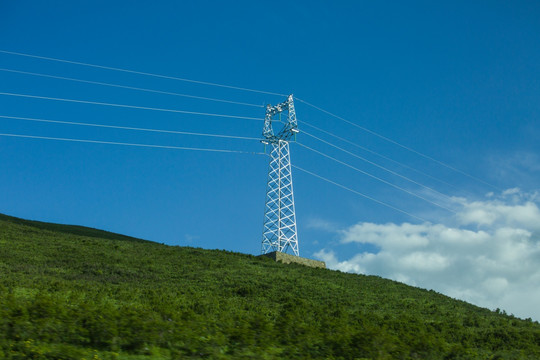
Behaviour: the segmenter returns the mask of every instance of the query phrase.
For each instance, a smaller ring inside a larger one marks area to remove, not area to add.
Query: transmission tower
[[[264,138],[261,142],[271,147],[265,205],[265,211],[263,224],[262,255],[275,251],[282,252],[292,251],[294,255],[299,256],[299,251],[296,224],[289,144],[290,139],[299,132],[296,117],[292,95],[288,95],[287,100],[274,106],[267,105],[264,126],[262,134]],[[284,126],[278,134],[274,135],[272,124],[273,117],[279,115],[279,121],[283,122],[281,118],[284,113],[287,117]]]

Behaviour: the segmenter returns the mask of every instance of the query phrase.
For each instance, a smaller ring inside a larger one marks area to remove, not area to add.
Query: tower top
[[[278,104],[273,106],[269,104],[267,105],[264,125],[262,134],[264,138],[262,142],[266,144],[279,142],[280,140],[285,141],[289,141],[292,136],[299,132],[294,105],[293,95],[292,94],[287,97],[287,100]],[[279,114],[281,123],[281,113],[287,112],[287,120],[284,126],[277,135],[274,135],[272,124],[273,117]]]

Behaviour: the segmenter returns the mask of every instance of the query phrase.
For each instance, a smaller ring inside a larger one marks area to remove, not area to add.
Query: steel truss
[[[296,117],[292,94],[286,101],[275,106],[267,105],[263,134],[264,138],[263,143],[271,146],[263,226],[262,253],[264,254],[275,251],[284,252],[291,251],[294,255],[299,256],[299,250],[296,223],[289,144],[289,140],[298,133]],[[280,118],[283,112],[287,112],[287,121],[278,135],[274,135],[271,122],[274,116],[279,114]]]

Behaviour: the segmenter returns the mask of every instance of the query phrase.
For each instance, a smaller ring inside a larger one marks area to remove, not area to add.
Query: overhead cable
[[[153,148],[172,149],[180,150],[203,151],[209,152],[232,153],[237,153],[259,155],[267,155],[266,153],[260,152],[253,152],[236,150],[222,149],[202,148],[184,147],[174,146],[158,145],[150,144],[128,143],[118,142],[104,141],[94,140],[78,139],[68,138],[48,137],[42,136],[26,135],[6,133],[0,133],[0,136],[23,138],[50,140],[64,141],[86,143],[117,145],[139,147]]]
[[[233,115],[219,114],[198,112],[182,110],[147,107],[120,104],[99,102],[91,101],[70,99],[49,97],[14,93],[0,92],[0,95],[19,97],[58,101],[78,103],[107,106],[125,108],[129,108],[146,110],[168,112],[195,115],[218,117],[228,118],[243,119],[260,121],[264,121],[263,119],[259,118],[241,116]]]
[[[295,165],[290,165],[293,167],[301,171],[318,178],[334,185],[351,192],[382,205],[402,213],[419,220],[427,223],[429,221],[423,218],[406,211],[393,206],[387,203],[381,201],[362,193],[357,191],[338,183],[314,173]]]
[[[171,92],[162,91],[150,89],[127,86],[116,84],[107,83],[73,78],[45,74],[21,71],[12,69],[0,68],[0,71],[15,73],[34,76],[77,82],[119,88],[153,93],[160,94],[177,96],[196,99],[203,100],[249,106],[263,108],[265,105],[260,105],[235,101],[205,97],[193,95]]]
[[[251,137],[238,136],[218,134],[200,133],[169,130],[142,128],[121,126],[87,123],[54,120],[34,118],[20,117],[8,116],[4,115],[0,115],[0,118],[20,120],[37,122],[62,124],[95,127],[116,129],[129,130],[174,134],[187,135],[210,137],[225,138],[237,139],[246,140],[255,140],[259,141],[259,138]]]
[[[304,130],[302,133],[337,149],[352,156],[357,158],[374,166],[390,173],[401,178],[417,185],[440,195],[450,200],[450,196],[442,193],[430,187],[416,181],[398,173],[385,167],[358,155],[340,147],[316,136],[312,135],[308,133]]]
[[[456,214],[456,211],[430,200],[415,193],[392,183],[385,180],[369,173],[342,161],[328,155],[312,148],[302,144],[303,143],[296,142],[296,144],[318,154],[338,163],[343,165],[363,174],[397,189],[415,197],[416,197],[443,209]]]
[[[153,77],[179,81],[224,88],[236,90],[280,96],[286,96],[288,95],[278,93],[259,90],[222,84],[210,82],[189,79],[158,74],[138,71],[114,67],[93,64],[81,62],[48,57],[10,51],[0,50],[0,53],[26,57],[58,62],[66,63],[102,69],[122,72]]]
[[[500,188],[481,179],[468,173],[454,167],[446,163],[436,159],[419,151],[398,142],[380,134],[374,131],[364,127],[344,118],[330,112],[326,110],[316,106],[304,100],[295,97],[295,99],[305,104],[342,121],[360,129],[371,134],[388,142],[398,146],[408,151],[416,154],[424,158],[432,161],[451,170],[461,174],[498,190],[502,190]]]
[[[354,142],[334,134],[330,132],[309,123],[303,120],[301,125],[305,125],[339,140],[345,142],[362,150],[368,152],[386,160],[403,167],[415,172],[419,174],[430,178],[444,184],[457,189],[457,186],[454,185],[443,180],[421,171],[412,167],[408,165],[395,160],[372,150],[368,148],[362,146]]]

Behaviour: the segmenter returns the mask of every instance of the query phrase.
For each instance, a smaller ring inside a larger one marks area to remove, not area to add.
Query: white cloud
[[[328,232],[336,232],[339,228],[340,227],[336,224],[319,218],[309,218],[307,222],[307,227],[310,229],[320,230]]]
[[[498,156],[493,156],[488,160],[492,163],[490,167],[494,173],[493,176],[499,179],[506,179],[509,181],[518,182],[521,186],[528,187],[536,186],[540,172],[540,155],[535,152],[520,151],[510,155],[506,154]]]
[[[185,233],[184,238],[185,242],[189,244],[193,243],[195,240],[199,239],[199,237],[198,235],[186,234]]]
[[[511,188],[504,191],[502,193],[503,196],[513,195],[518,194],[520,193],[520,189],[516,187],[517,188]]]
[[[540,230],[540,210],[534,200],[536,193],[526,197],[522,192],[518,193],[519,189],[511,189],[512,192],[505,191],[500,199],[485,201],[480,201],[468,202],[463,199],[455,199],[463,205],[463,210],[458,213],[457,217],[461,224],[466,225],[476,224],[478,226],[492,226],[502,224],[509,226],[522,227],[529,229]]]
[[[540,232],[540,210],[535,202],[537,194],[527,194],[516,188],[505,191],[499,196],[490,193],[484,201],[468,201],[462,198],[453,199],[463,207],[456,215],[456,226],[426,223],[417,225],[408,223],[398,224],[384,224],[360,223],[338,232],[342,244],[358,243],[375,245],[380,250],[376,253],[363,253],[355,254],[346,259],[339,259],[334,251],[323,249],[314,255],[326,262],[328,267],[343,271],[377,275],[425,288],[432,289],[490,309],[500,308],[521,317],[540,320]]]

